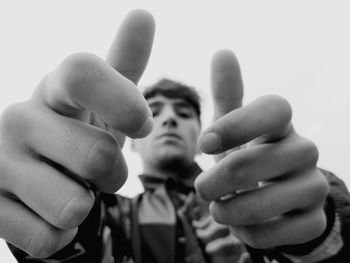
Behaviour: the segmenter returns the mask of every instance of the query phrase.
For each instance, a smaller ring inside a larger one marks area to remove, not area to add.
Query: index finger
[[[265,141],[269,141],[280,140],[286,137],[292,129],[291,121],[292,113],[291,107],[287,101],[281,97],[274,95],[267,96],[264,96],[254,101],[246,106],[233,111],[227,114],[213,123],[211,126],[204,131],[199,139],[199,146],[204,153],[220,153],[232,148],[242,145],[260,137],[264,137]]]
[[[63,61],[59,67],[45,78],[34,95],[34,99],[39,98],[46,105],[55,111],[66,116],[80,119],[89,112],[95,113],[106,123],[130,137],[142,137],[148,134],[152,127],[151,113],[147,103],[135,85],[141,76],[150,54],[154,30],[154,21],[151,15],[145,11],[135,11],[130,13],[122,24],[110,51],[107,59],[111,65],[99,58],[89,54],[75,54]],[[120,69],[120,73],[114,69]]]
[[[115,38],[107,55],[106,60],[112,67],[134,83],[137,84],[143,73],[148,61],[151,52],[155,30],[155,23],[154,19],[150,13],[144,10],[135,10],[130,12],[124,20]]]
[[[155,30],[155,22],[153,16],[148,12],[144,10],[135,10],[130,12],[124,20],[112,44],[106,57],[106,61],[115,69],[124,76],[137,85],[146,67],[152,48]],[[123,146],[125,139],[125,135],[122,133],[115,130],[113,135],[115,136],[119,144]],[[136,15],[137,19],[134,19]]]

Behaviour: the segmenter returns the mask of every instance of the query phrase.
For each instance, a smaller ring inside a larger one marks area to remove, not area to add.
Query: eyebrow
[[[188,102],[184,101],[176,101],[172,103],[174,104],[173,105],[177,107],[181,107],[192,108],[192,107]],[[165,104],[164,102],[160,101],[153,101],[155,102],[150,102],[149,104],[150,108],[152,106],[161,106]]]
[[[179,102],[174,102],[174,105],[179,107],[192,108],[192,107],[188,102],[184,101],[177,101]]]
[[[164,103],[160,101],[156,101],[154,102],[148,103],[149,105],[149,107],[154,106],[160,106],[164,105]]]

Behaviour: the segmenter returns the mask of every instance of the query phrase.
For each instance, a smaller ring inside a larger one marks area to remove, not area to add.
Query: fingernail
[[[221,147],[221,141],[217,133],[210,132],[201,136],[199,142],[199,146],[202,151],[206,153],[215,153],[219,151]]]
[[[142,138],[149,134],[152,131],[153,127],[153,118],[150,116],[149,115],[141,127],[132,137],[137,138]]]

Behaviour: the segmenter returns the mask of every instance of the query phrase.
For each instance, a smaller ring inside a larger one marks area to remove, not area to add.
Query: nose
[[[166,107],[168,108],[164,110],[163,115],[162,126],[170,128],[174,128],[177,127],[178,123],[176,116],[176,114],[172,108],[170,107]]]
[[[165,119],[164,120],[162,124],[163,126],[167,127],[171,127],[173,128],[177,127],[177,122],[175,118],[173,117],[169,117]]]

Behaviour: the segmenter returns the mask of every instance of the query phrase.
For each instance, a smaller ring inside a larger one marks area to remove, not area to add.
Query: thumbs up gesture
[[[243,93],[243,84],[237,59],[231,51],[223,50],[215,54],[212,61],[212,92],[214,103],[214,121],[201,135],[199,139],[199,147],[205,153],[215,155],[217,162],[213,167],[199,175],[195,183],[196,190],[204,199],[210,201],[210,211],[216,221],[230,226],[233,234],[243,242],[255,248],[267,248],[279,246],[301,244],[316,238],[324,232],[327,222],[323,207],[328,191],[328,184],[321,171],[317,168],[318,152],[315,144],[296,133],[291,122],[292,114],[291,105],[284,99],[276,95],[262,96],[246,106],[242,106]]]

